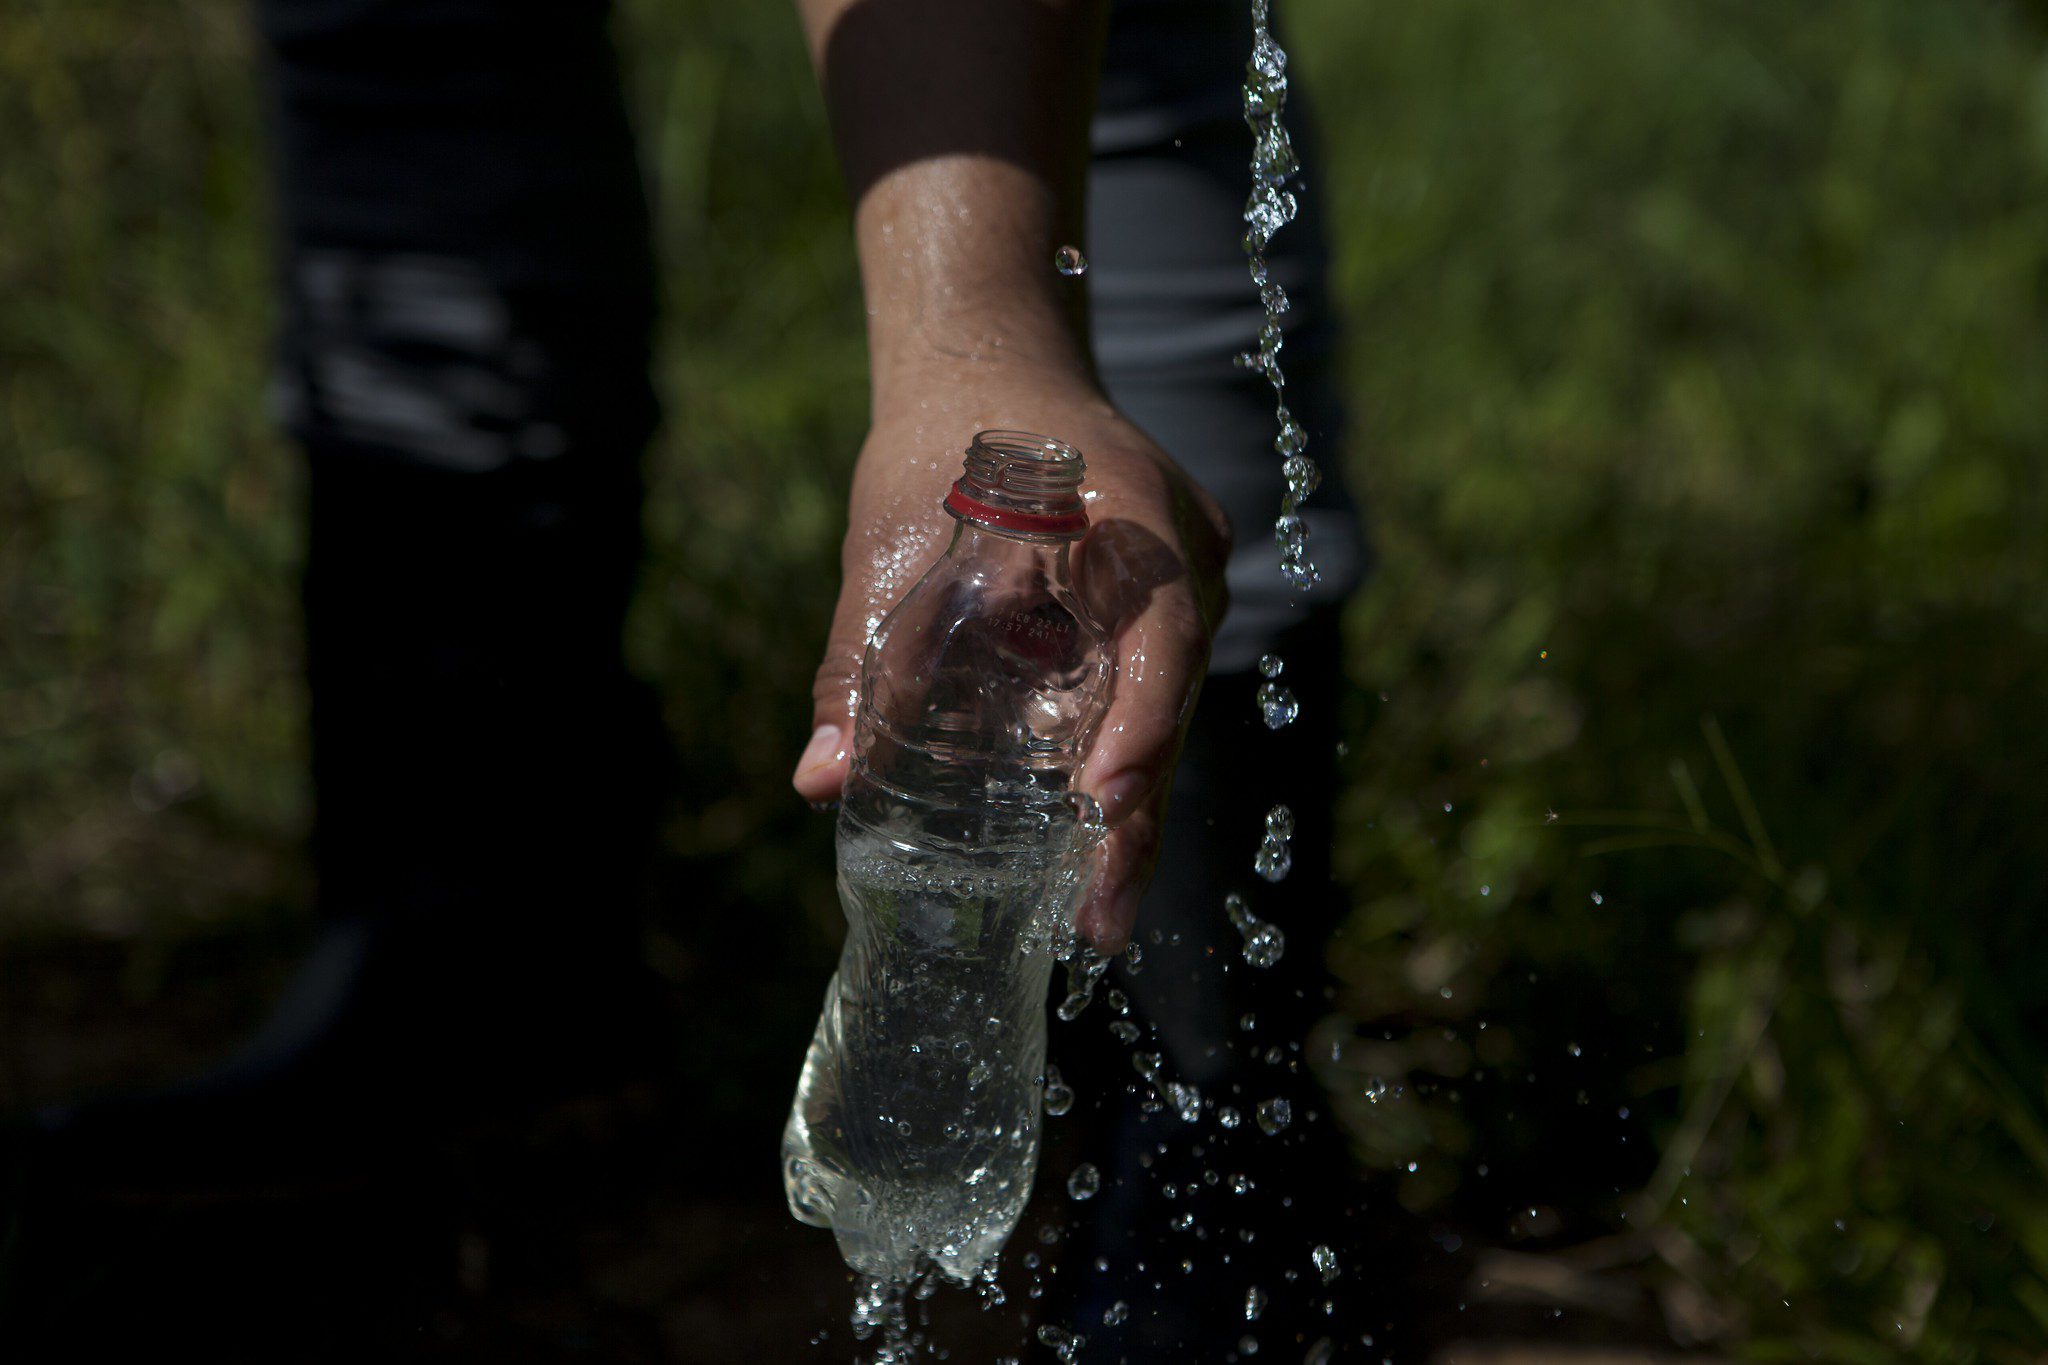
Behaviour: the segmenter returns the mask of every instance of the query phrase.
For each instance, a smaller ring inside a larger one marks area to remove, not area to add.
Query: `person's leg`
[[[439,1018],[455,1029],[468,1002],[486,1035],[511,1023],[491,1013],[526,998],[543,1017],[582,966],[602,972],[631,953],[630,882],[647,824],[648,760],[660,750],[651,708],[622,665],[620,630],[640,558],[638,458],[655,416],[647,372],[653,286],[644,201],[602,4],[451,0],[400,6],[365,0],[260,0],[271,57],[284,317],[278,390],[285,422],[307,457],[310,529],[305,590],[316,804],[316,873],[324,912],[420,969],[416,987],[449,1003]]]
[[[139,1146],[170,1175],[202,1159],[230,1176],[239,1162],[304,1160],[299,1135],[327,1150],[445,1109],[581,1081],[617,1053],[594,1045],[638,949],[632,903],[662,742],[652,702],[624,669],[619,632],[640,559],[639,456],[656,414],[647,372],[653,289],[644,204],[601,4],[500,5],[493,0],[260,0],[273,108],[281,330],[275,392],[285,426],[304,452],[309,531],[304,586],[315,800],[314,862],[323,930],[276,1012],[244,1050],[199,1082],[49,1115],[78,1165],[105,1147]]]
[[[1054,1162],[1088,1159],[1103,1167],[1102,1193],[1075,1207],[1052,1299],[1103,1360],[1234,1359],[1246,1335],[1267,1355],[1296,1362],[1327,1336],[1332,1360],[1398,1350],[1388,1305],[1374,1291],[1407,1234],[1394,1220],[1367,1220],[1344,1142],[1314,1084],[1306,1036],[1328,1010],[1322,951],[1344,907],[1330,868],[1341,668],[1337,604],[1357,579],[1362,557],[1355,512],[1336,478],[1308,506],[1323,585],[1305,600],[1282,580],[1271,528],[1283,495],[1271,388],[1234,358],[1254,346],[1262,317],[1240,244],[1250,145],[1236,87],[1252,42],[1247,8],[1233,0],[1126,0],[1115,10],[1096,131],[1088,254],[1096,354],[1112,396],[1226,505],[1238,540],[1228,575],[1233,599],[1177,773],[1158,874],[1138,918],[1139,970],[1119,963],[1099,1004],[1053,1036],[1053,1057],[1077,1091],[1078,1141],[1055,1130]],[[1319,215],[1309,193],[1301,220],[1275,237],[1272,266],[1293,300],[1285,352],[1289,402],[1326,461],[1339,445]],[[1279,963],[1253,967],[1223,904],[1232,892],[1287,935]],[[1284,803],[1293,813],[1292,869],[1273,884],[1252,869],[1269,810]],[[1303,710],[1289,726],[1269,731],[1256,699],[1259,658],[1271,653]],[[1195,1086],[1201,1105],[1190,1123],[1133,1068],[1157,1056],[1162,1078]],[[1270,1100],[1288,1104],[1292,1122],[1268,1134],[1258,1112]],[[1310,1255],[1317,1245],[1331,1248],[1341,1277],[1326,1286]],[[1052,1165],[1043,1184],[1058,1193],[1068,1172]],[[1248,1319],[1247,1295],[1256,1289],[1264,1305]]]
[[[80,1352],[146,1335],[154,1346],[188,1337],[251,1359],[414,1351],[453,1271],[451,1208],[477,1173],[448,1169],[454,1121],[590,1083],[649,1034],[620,977],[638,964],[631,900],[661,740],[653,709],[621,663],[620,626],[640,558],[638,458],[655,416],[647,369],[653,291],[646,214],[601,4],[438,0],[258,0],[272,95],[282,325],[277,390],[286,426],[305,453],[309,530],[305,584],[321,931],[303,968],[258,1036],[222,1065],[188,1083],[46,1111],[0,1158],[33,1193],[6,1238],[24,1275],[0,1322]],[[462,1127],[471,1144],[501,1127]]]

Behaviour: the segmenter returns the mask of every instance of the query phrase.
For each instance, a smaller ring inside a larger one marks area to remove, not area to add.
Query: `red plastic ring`
[[[1070,537],[1085,533],[1088,523],[1085,511],[1055,514],[1038,514],[993,506],[974,497],[956,484],[944,501],[946,509],[958,516],[999,529],[1031,534]]]

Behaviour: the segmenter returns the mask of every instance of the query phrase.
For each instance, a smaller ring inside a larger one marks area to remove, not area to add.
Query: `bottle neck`
[[[1070,585],[1070,552],[1073,542],[1071,538],[1023,534],[988,525],[969,517],[959,515],[955,532],[946,552],[947,557],[957,560],[971,560],[1006,573],[1034,568],[1049,583],[1064,587]]]
[[[978,433],[966,451],[962,473],[945,500],[946,510],[963,522],[989,532],[1037,542],[1063,542],[1078,538],[1087,528],[1087,516],[1079,491],[1085,467],[1079,452],[1062,442],[1026,432],[987,431]]]

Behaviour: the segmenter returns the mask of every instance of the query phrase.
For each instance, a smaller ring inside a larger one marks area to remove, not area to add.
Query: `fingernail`
[[[1133,770],[1118,775],[1105,782],[1099,790],[1096,798],[1102,809],[1105,822],[1111,826],[1118,825],[1150,787],[1148,774]]]
[[[839,726],[828,724],[819,727],[815,730],[798,761],[795,775],[800,778],[845,756],[840,744],[842,731]]]

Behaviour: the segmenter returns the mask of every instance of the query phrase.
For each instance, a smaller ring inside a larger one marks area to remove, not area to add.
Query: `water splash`
[[[1231,921],[1243,937],[1243,957],[1253,967],[1270,968],[1280,961],[1285,949],[1285,935],[1276,925],[1258,918],[1250,909],[1242,896],[1233,892],[1225,896],[1225,907]]]
[[[879,1334],[881,1338],[873,1358],[873,1365],[911,1365],[924,1344],[924,1334],[910,1331],[905,1299],[911,1287],[909,1283],[867,1276],[858,1288],[850,1317],[855,1340],[866,1341]]]
[[[1040,1343],[1051,1349],[1063,1365],[1071,1365],[1077,1359],[1080,1350],[1087,1340],[1086,1336],[1046,1323],[1037,1329],[1036,1335]]]
[[[1085,945],[1076,948],[1066,964],[1067,994],[1056,1010],[1061,1021],[1070,1022],[1079,1017],[1091,1001],[1097,985],[1111,965],[1111,960]]]
[[[1267,251],[1274,234],[1298,215],[1298,200],[1286,186],[1300,167],[1283,119],[1288,88],[1287,57],[1270,32],[1270,0],[1252,0],[1254,42],[1242,91],[1244,116],[1254,138],[1251,162],[1252,187],[1242,215],[1247,227],[1242,243],[1264,312],[1256,350],[1238,357],[1241,364],[1265,376],[1274,392],[1277,427],[1274,449],[1282,458],[1287,490],[1275,528],[1283,575],[1296,590],[1306,592],[1321,578],[1308,550],[1308,527],[1296,510],[1320,483],[1320,473],[1305,452],[1307,437],[1285,401],[1285,378],[1280,358],[1284,343],[1281,318],[1291,305],[1282,286],[1272,278]]]

